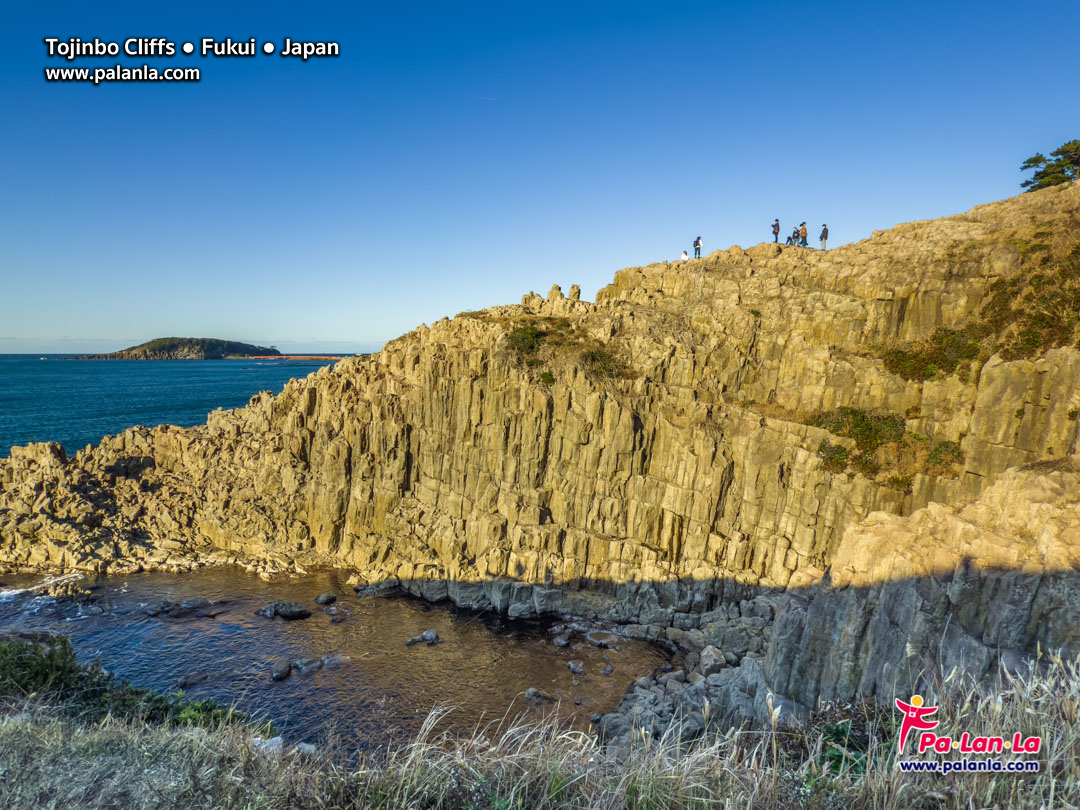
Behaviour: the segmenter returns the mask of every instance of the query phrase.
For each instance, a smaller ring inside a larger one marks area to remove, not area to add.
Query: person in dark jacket
[[[774,238],[774,243],[778,243],[778,237],[780,230],[780,226],[778,218],[773,221],[772,227],[772,231]]]
[[[794,246],[798,246],[799,240],[799,228],[795,227],[790,237],[788,237],[786,244]]]
[[[822,224],[822,229],[820,235],[821,250],[823,251],[827,250],[826,245],[828,237],[828,229],[826,224]]]

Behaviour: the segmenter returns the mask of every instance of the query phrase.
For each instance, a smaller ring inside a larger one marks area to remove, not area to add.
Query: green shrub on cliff
[[[524,326],[513,329],[507,336],[507,344],[510,349],[521,357],[535,353],[541,346],[546,334],[535,326]]]
[[[826,471],[836,473],[844,472],[847,469],[849,450],[841,445],[835,445],[827,440],[822,440],[817,452],[819,456],[823,459],[823,467]]]
[[[29,634],[24,638],[13,638],[0,642],[0,695],[26,695],[43,692],[67,693],[82,680],[84,673],[67,638]]]
[[[855,472],[879,484],[905,492],[911,492],[915,475],[922,474],[951,478],[959,476],[965,458],[957,441],[941,441],[932,447],[926,436],[907,432],[905,419],[897,414],[885,412],[871,412],[846,406],[813,414],[787,409],[774,403],[759,403],[743,401],[742,405],[752,411],[773,418],[821,428],[836,436],[854,439],[856,446],[854,451],[824,438],[820,443],[816,454],[823,460],[822,468],[829,473]],[[909,411],[909,418],[918,418],[918,408]]]
[[[911,380],[925,380],[934,377],[938,372],[953,373],[962,362],[974,360],[978,357],[980,349],[979,338],[967,330],[953,330],[939,327],[928,340],[902,348],[893,348],[885,352],[884,357],[885,367],[891,372]]]
[[[109,674],[96,665],[86,666],[79,664],[68,638],[43,634],[26,634],[0,638],[0,698],[15,699],[35,698],[59,703],[66,713],[87,721],[95,721],[108,717],[185,725],[207,726],[246,721],[243,716],[210,700],[188,700],[180,693],[170,696],[135,687]]]
[[[864,454],[873,454],[882,444],[901,441],[905,430],[905,421],[895,414],[880,413],[876,414],[850,407],[842,407],[815,415],[809,423],[827,430],[835,435],[852,438],[856,441],[857,448]]]
[[[964,456],[959,443],[951,441],[941,441],[936,444],[929,454],[928,459],[928,463],[932,466],[936,466],[963,463]]]
[[[864,453],[857,453],[852,457],[850,462],[852,467],[859,473],[868,478],[874,478],[881,470],[881,466],[871,455]]]
[[[609,351],[602,348],[591,348],[581,352],[581,362],[587,373],[601,379],[612,379],[625,376],[628,370],[624,363]]]
[[[886,485],[891,488],[900,490],[908,493],[912,492],[913,476],[909,474],[907,475],[891,475],[886,481]]]
[[[544,386],[554,385],[556,375],[560,370],[576,367],[584,371],[593,381],[603,382],[633,377],[632,370],[609,345],[601,343],[576,326],[568,318],[530,315],[498,317],[482,312],[462,313],[460,317],[469,317],[489,323],[497,323],[507,329],[505,340],[507,348],[518,366],[530,370],[545,369],[536,379]]]

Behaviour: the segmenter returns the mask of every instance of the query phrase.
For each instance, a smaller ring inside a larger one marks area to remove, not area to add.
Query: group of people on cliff
[[[805,221],[794,228],[792,234],[786,238],[786,245],[808,247],[808,229]],[[694,253],[693,258],[701,258],[703,243],[702,238],[699,234],[692,244]],[[819,237],[822,251],[826,250],[827,241],[829,233],[827,225],[823,224]],[[780,224],[777,217],[772,224],[772,232],[774,239],[774,243],[778,243],[780,231]],[[690,257],[688,251],[684,250],[678,261],[687,261]]]
[[[804,220],[800,225],[795,227],[791,235],[786,238],[786,245],[795,246],[808,247],[808,231],[806,222]],[[827,250],[828,229],[826,224],[822,224],[822,229],[819,236],[822,251]],[[778,243],[778,240],[781,228],[777,217],[772,224],[771,229],[774,239],[774,243]]]

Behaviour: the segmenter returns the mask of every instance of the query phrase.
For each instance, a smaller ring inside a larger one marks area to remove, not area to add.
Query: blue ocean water
[[[10,446],[39,441],[59,441],[69,454],[134,425],[153,426],[163,424],[191,426],[205,422],[208,413],[218,407],[233,408],[245,405],[252,396],[264,390],[278,392],[292,378],[305,376],[331,361],[265,361],[241,360],[167,361],[77,360],[61,355],[0,355],[0,457],[7,457]]]

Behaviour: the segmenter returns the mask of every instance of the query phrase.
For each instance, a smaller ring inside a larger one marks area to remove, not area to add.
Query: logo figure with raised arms
[[[926,717],[937,711],[939,707],[933,706],[923,706],[924,699],[921,695],[915,694],[911,699],[909,704],[897,698],[895,702],[897,708],[904,714],[898,739],[899,747],[899,754],[903,754],[907,735],[911,729],[930,730],[936,728],[940,722],[936,719],[931,720]]]

